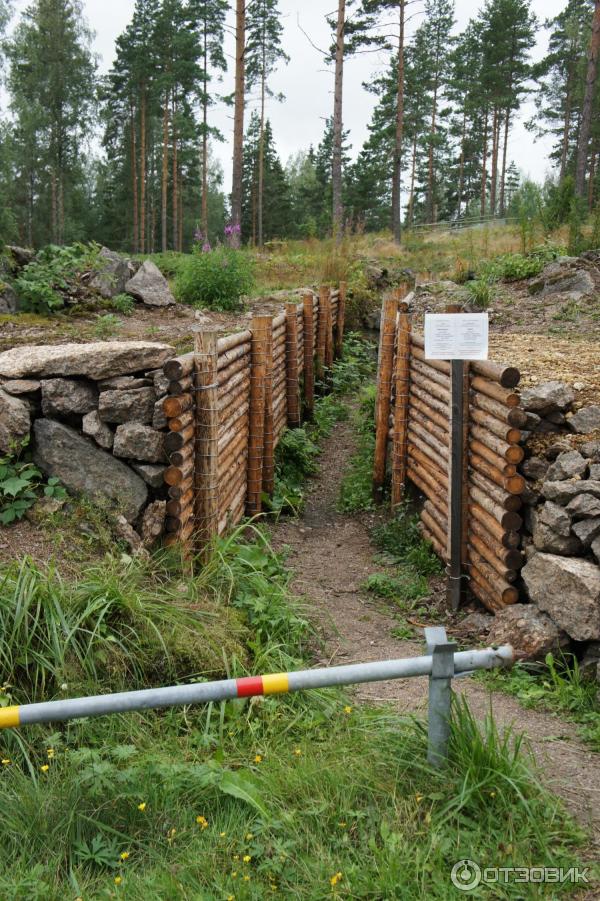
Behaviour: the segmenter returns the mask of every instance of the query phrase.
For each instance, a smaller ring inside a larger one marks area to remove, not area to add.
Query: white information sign
[[[489,318],[487,313],[481,314],[425,314],[425,355],[426,359],[443,360],[487,360],[489,353]]]

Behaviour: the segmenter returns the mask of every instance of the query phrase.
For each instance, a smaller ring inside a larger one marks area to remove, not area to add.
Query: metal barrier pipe
[[[270,675],[145,690],[17,706],[0,709],[0,729],[65,721],[73,719],[196,704],[265,695],[273,695],[304,690],[424,676],[436,677],[434,665],[435,646],[440,642],[435,640],[431,651],[427,656]],[[453,675],[479,670],[511,665],[514,653],[510,646],[453,653]]]

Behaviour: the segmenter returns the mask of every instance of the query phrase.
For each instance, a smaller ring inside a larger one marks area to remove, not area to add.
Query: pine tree
[[[231,214],[232,240],[235,245],[239,242],[241,233],[243,189],[244,116],[246,97],[246,0],[236,0],[235,48],[235,61],[234,125],[232,189],[231,196]]]
[[[266,101],[267,96],[282,101],[284,95],[271,91],[269,80],[279,61],[290,61],[282,46],[283,27],[281,21],[278,0],[248,0],[246,11],[247,42],[246,61],[247,86],[249,90],[258,84],[260,96],[260,120],[258,189],[257,206],[257,232],[256,237],[258,245],[262,247],[264,236],[263,212],[264,206],[265,168],[265,145]]]
[[[244,144],[243,210],[242,221],[242,239],[256,244],[258,239],[259,217],[259,194],[261,183],[261,161],[263,166],[262,181],[264,188],[264,219],[263,223],[265,239],[282,238],[288,236],[292,222],[292,207],[290,191],[286,176],[276,151],[270,122],[266,119],[263,130],[260,114],[254,112],[251,117]]]
[[[596,95],[596,83],[598,71],[598,61],[600,54],[600,0],[595,0],[594,10],[592,22],[592,33],[589,48],[584,97],[582,109],[578,143],[577,148],[576,171],[576,190],[579,197],[583,197],[585,192],[585,186],[593,112]]]

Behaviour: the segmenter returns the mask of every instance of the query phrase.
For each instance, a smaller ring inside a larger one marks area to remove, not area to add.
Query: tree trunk
[[[161,215],[162,251],[166,252],[168,248],[168,193],[169,161],[168,157],[169,149],[169,98],[168,92],[164,99],[163,120],[163,136],[162,159],[162,180]]]
[[[569,68],[566,86],[565,107],[565,114],[561,154],[560,175],[560,182],[564,179],[566,172],[568,154],[571,123],[572,107],[572,102],[573,64]]]
[[[493,218],[496,212],[496,201],[497,185],[498,163],[499,131],[500,119],[499,111],[495,107],[493,116],[492,133],[492,162],[490,188],[490,213]]]
[[[264,180],[265,154],[265,118],[266,84],[265,70],[266,64],[266,48],[265,41],[266,39],[263,33],[263,69],[261,81],[261,112],[260,125],[259,148],[258,196],[258,246],[262,248],[264,243],[263,222]]]
[[[178,150],[177,111],[177,101],[173,93],[172,104],[172,216],[173,220],[172,225],[172,240],[173,250],[178,251],[179,217],[179,182],[178,175],[179,171]]]
[[[179,168],[178,177],[178,194],[179,198],[178,211],[178,249],[181,254],[183,251],[183,242],[184,220],[183,195],[183,178],[181,168]]]
[[[414,197],[416,174],[417,141],[416,132],[413,139],[411,176],[411,181],[409,201],[407,213],[407,222],[409,227],[411,227],[413,223],[414,211]]]
[[[130,118],[131,136],[131,154],[132,176],[133,220],[133,253],[139,253],[139,218],[138,195],[137,151],[136,128],[135,110],[132,105]]]
[[[203,117],[202,167],[202,187],[201,218],[202,232],[205,240],[208,240],[208,132],[208,39],[207,26],[205,21],[203,54],[204,76]]]
[[[146,252],[146,181],[147,177],[146,170],[146,156],[147,152],[146,145],[146,88],[144,83],[141,90],[140,111],[140,209],[139,213],[140,217],[140,250],[142,254]]]
[[[404,94],[405,72],[405,54],[404,50],[405,32],[405,16],[406,0],[400,0],[399,7],[400,15],[399,45],[397,83],[397,103],[396,128],[392,182],[392,225],[394,240],[397,244],[401,244],[402,217],[401,212],[402,159],[402,152],[404,125]]]
[[[592,148],[592,151],[590,161],[589,182],[588,187],[588,208],[590,213],[594,210],[595,191],[595,181],[596,169],[597,153],[595,148]]]
[[[245,73],[245,47],[246,0],[236,0],[236,60],[233,164],[233,172],[231,201],[232,223],[234,230],[232,237],[233,246],[239,246],[240,242],[242,211],[243,152],[244,138]]]
[[[345,44],[345,22],[346,0],[338,0],[338,7],[335,72],[333,137],[332,172],[333,206],[333,234],[338,242],[342,241],[344,212],[343,207],[342,156],[343,134],[343,87]]]
[[[482,164],[481,193],[481,218],[485,217],[486,203],[487,175],[487,154],[488,132],[489,113],[487,109],[485,111],[485,119],[483,141]]]
[[[585,187],[586,173],[596,80],[597,76],[598,58],[600,50],[600,0],[595,0],[595,5],[592,26],[592,34],[589,53],[585,92],[581,120],[577,152],[576,175],[576,189],[578,196],[583,198],[585,194]]]
[[[464,192],[464,179],[465,157],[466,126],[467,120],[466,107],[463,111],[463,118],[461,136],[461,151],[459,169],[458,192],[457,218],[460,219],[462,210],[462,200]]]
[[[439,83],[439,72],[436,70],[434,86],[429,152],[428,192],[428,197],[427,202],[429,222],[434,224],[437,218],[436,213],[435,190],[435,141],[437,126],[437,110]]]
[[[57,199],[57,183],[55,170],[53,168],[51,175],[51,224],[52,244],[58,244],[58,222]]]
[[[511,110],[507,109],[506,111],[504,127],[504,140],[503,147],[502,168],[500,186],[500,216],[504,217],[506,212],[505,205],[506,183],[507,162],[508,142],[510,127],[510,118]]]

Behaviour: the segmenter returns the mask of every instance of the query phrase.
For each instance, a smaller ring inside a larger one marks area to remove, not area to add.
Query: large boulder
[[[556,625],[550,617],[533,604],[515,604],[497,612],[490,629],[487,640],[490,645],[500,646],[508,644],[513,646],[517,658],[523,660],[543,660],[548,653],[560,650],[569,645],[569,636]]]
[[[57,378],[42,381],[42,412],[45,417],[50,418],[74,415],[84,415],[94,409],[98,402],[98,392],[96,386],[89,382],[69,379]]]
[[[558,381],[551,381],[522,391],[522,407],[527,411],[533,412],[543,417],[557,410],[563,412],[570,408],[575,399],[574,391],[565,383]]]
[[[595,289],[594,281],[589,272],[584,269],[578,269],[572,270],[555,264],[552,268],[546,269],[540,278],[530,284],[528,289],[531,294],[540,294],[544,296],[551,296],[557,294],[569,293],[575,300],[594,293]]]
[[[98,291],[103,298],[110,299],[124,292],[127,284],[134,274],[134,269],[130,261],[125,259],[104,246],[100,251],[98,257],[98,271],[94,273],[89,283],[90,287]]]
[[[568,420],[569,426],[575,433],[586,435],[600,428],[600,405],[591,405],[582,408]]]
[[[548,481],[558,481],[582,477],[587,473],[588,461],[577,451],[573,450],[559,455],[548,471],[546,477]]]
[[[574,521],[578,521],[600,516],[600,500],[589,494],[578,494],[567,506],[567,511]]]
[[[538,513],[539,522],[542,523],[558,535],[565,537],[570,537],[572,523],[570,515],[565,508],[549,500]]]
[[[578,641],[600,640],[600,567],[587,560],[544,553],[536,553],[531,556],[522,572],[523,579],[532,602],[541,610],[549,614],[553,621],[572,638]]]
[[[20,247],[15,245],[7,245],[5,249],[9,254],[12,259],[14,268],[18,270],[25,267],[34,260],[35,252],[33,249]]]
[[[129,422],[119,426],[116,432],[113,453],[118,457],[149,463],[165,463],[164,434],[138,422]]]
[[[533,539],[534,545],[537,551],[564,556],[575,556],[581,552],[582,548],[579,539],[575,536],[570,535],[566,536],[555,531],[549,526],[543,522],[540,516],[533,514]]]
[[[175,300],[172,294],[167,281],[158,268],[152,261],[146,260],[134,277],[129,280],[125,287],[126,292],[146,305],[156,307],[162,307],[175,304]]]
[[[12,314],[16,312],[18,308],[18,301],[17,296],[14,290],[10,285],[3,283],[0,278],[0,314]]]
[[[46,419],[39,419],[34,425],[34,458],[37,465],[49,476],[58,478],[69,491],[83,494],[98,500],[107,500],[120,510],[130,523],[136,520],[146,503],[148,496],[147,486],[142,479],[127,466],[65,424]]]
[[[145,342],[118,342],[114,341],[85,344],[72,344],[52,346],[22,346],[0,353],[0,377],[15,379],[82,376],[98,381],[118,376],[157,368],[173,355],[173,348],[164,344]]]
[[[586,494],[600,499],[600,481],[592,480],[570,482],[572,481],[544,482],[542,489],[542,493],[547,500],[556,502],[558,504],[565,506],[578,496]]]
[[[0,388],[0,450],[4,453],[10,453],[17,444],[30,435],[31,419],[30,408],[27,402],[10,395]]]
[[[147,387],[131,390],[116,390],[101,392],[98,406],[100,419],[105,422],[116,423],[120,424],[129,422],[152,423],[156,398],[154,388]]]

